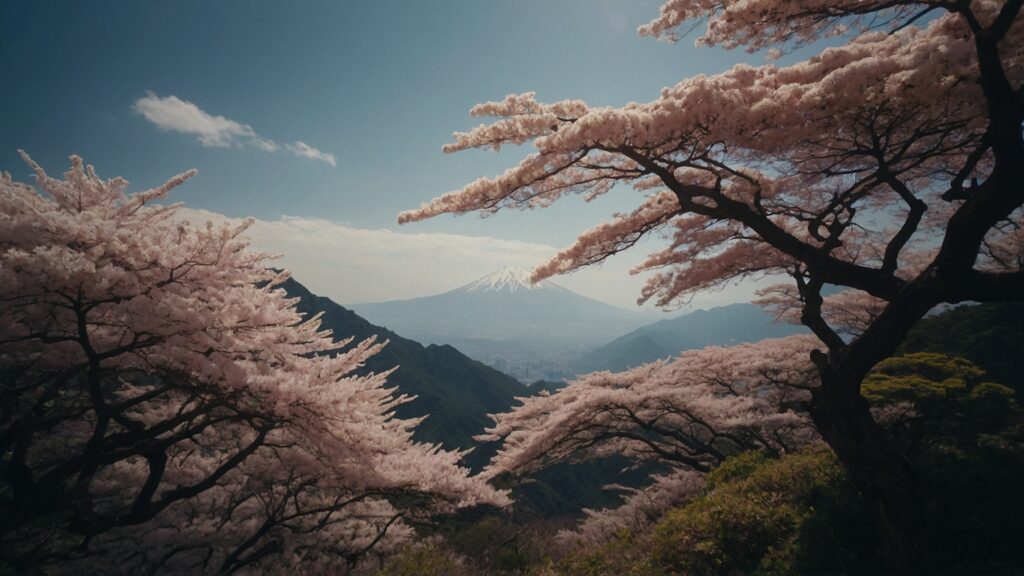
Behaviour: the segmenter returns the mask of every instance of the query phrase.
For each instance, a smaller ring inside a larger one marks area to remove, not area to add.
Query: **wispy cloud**
[[[333,154],[324,152],[302,141],[281,144],[259,135],[252,127],[220,115],[211,115],[193,103],[173,95],[161,97],[149,91],[146,96],[135,101],[132,107],[134,111],[163,130],[178,132],[196,136],[201,145],[209,147],[242,147],[251,146],[268,152],[285,151],[294,155],[324,162],[336,167],[336,160]]]
[[[286,150],[295,155],[325,162],[333,166],[336,166],[335,158],[333,154],[326,153],[301,141],[296,142],[285,145]]]
[[[283,254],[277,265],[292,271],[296,278],[318,293],[344,304],[408,298],[443,292],[473,280],[504,266],[530,267],[544,261],[556,252],[553,246],[492,238],[440,233],[409,233],[380,229],[367,229],[321,219],[284,216],[276,219],[255,219],[246,234],[256,249]],[[177,214],[197,225],[206,222],[242,221],[205,210],[182,208]]]
[[[343,304],[385,301],[437,294],[460,286],[505,266],[531,268],[549,259],[558,250],[551,245],[460,234],[397,232],[385,229],[367,229],[322,219],[291,217],[282,217],[274,220],[255,219],[247,234],[256,249],[283,254],[277,265],[289,270],[313,291]],[[602,265],[553,279],[556,283],[587,296],[626,308],[634,308],[644,280],[628,272],[643,256],[643,251],[611,259]],[[698,308],[752,300],[755,282],[701,295],[691,303]],[[181,208],[178,216],[194,223],[240,221],[206,210]]]

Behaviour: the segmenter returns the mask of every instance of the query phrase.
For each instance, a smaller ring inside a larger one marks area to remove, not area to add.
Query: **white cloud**
[[[268,152],[284,150],[294,155],[324,162],[336,167],[335,157],[301,141],[280,145],[272,140],[261,136],[250,126],[222,116],[214,116],[204,111],[193,103],[174,96],[160,97],[148,91],[146,96],[134,102],[132,109],[163,130],[178,132],[196,136],[201,145],[211,147],[252,146]]]
[[[286,145],[286,149],[296,155],[325,162],[332,166],[336,166],[336,161],[333,154],[325,153],[316,148],[309,145],[301,141],[297,141]]]
[[[555,252],[550,246],[492,238],[433,233],[403,233],[382,229],[358,228],[321,219],[286,217],[273,220],[256,219],[247,232],[254,248],[282,254],[278,265],[291,271],[297,279],[319,294],[327,296],[342,304],[400,299],[435,294],[454,288],[503,266],[531,267]],[[210,219],[216,222],[232,220],[222,215],[207,211],[182,208],[177,214],[197,225]]]
[[[385,301],[431,295],[456,288],[505,266],[532,268],[545,261],[556,252],[556,247],[544,244],[505,240],[491,237],[436,233],[407,233],[381,229],[365,229],[321,219],[284,217],[274,220],[255,220],[247,235],[256,249],[283,254],[277,265],[288,270],[315,293],[328,297],[342,304]],[[622,307],[635,309],[644,278],[629,275],[628,270],[643,258],[643,250],[618,256],[598,267],[591,267],[553,280],[564,287],[589,297]],[[692,301],[690,307],[701,308],[751,300],[755,286],[750,282],[701,295]],[[180,217],[193,223],[238,221],[210,211],[182,208],[178,213]]]

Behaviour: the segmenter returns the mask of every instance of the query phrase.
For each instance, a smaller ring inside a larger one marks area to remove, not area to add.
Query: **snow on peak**
[[[483,277],[467,285],[464,290],[468,292],[479,291],[500,291],[505,290],[513,292],[520,290],[538,290],[546,288],[557,288],[554,284],[544,280],[535,284],[530,283],[531,270],[513,267],[505,267],[489,275]]]

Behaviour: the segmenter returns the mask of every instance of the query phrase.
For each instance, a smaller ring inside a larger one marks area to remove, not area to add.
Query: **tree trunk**
[[[871,507],[879,537],[883,545],[882,553],[891,570],[899,574],[923,572],[926,563],[924,539],[921,516],[923,509],[916,491],[915,473],[908,459],[871,415],[867,401],[859,393],[859,382],[853,382],[851,376],[823,377],[822,387],[815,395],[812,406],[811,415],[817,429],[836,454],[854,484]]]

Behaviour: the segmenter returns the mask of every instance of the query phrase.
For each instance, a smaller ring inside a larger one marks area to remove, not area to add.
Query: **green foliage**
[[[773,459],[758,453],[745,453],[729,459],[709,475],[705,494],[670,512],[647,534],[636,535],[624,532],[614,541],[599,547],[577,551],[537,572],[546,575],[645,575],[678,574],[714,576],[736,574],[783,574],[854,571],[871,568],[874,556],[871,526],[862,502],[831,453],[819,447]]]
[[[913,402],[919,405],[949,399],[955,396],[961,396],[984,376],[984,371],[966,359],[936,353],[922,352],[889,358],[878,364],[872,372],[866,377],[862,386],[862,394],[873,404],[877,405],[904,401]]]
[[[486,567],[494,571],[505,571],[520,570],[528,564],[527,546],[520,546],[526,543],[527,538],[523,536],[524,527],[516,525],[496,516],[489,516],[483,518],[451,540],[453,547],[466,557],[472,558],[482,567]]]
[[[523,574],[529,567],[541,564],[551,552],[553,538],[557,531],[566,527],[568,519],[550,520],[539,517],[534,510],[527,508],[527,513],[522,515],[518,505],[504,511],[484,510],[470,511],[448,520],[436,535],[443,535],[446,546],[472,569],[471,574]]]
[[[863,394],[877,407],[903,402],[913,406],[912,415],[893,429],[918,473],[919,493],[926,505],[924,525],[930,528],[928,538],[935,557],[979,569],[1018,564],[1023,558],[1016,543],[1024,540],[1019,520],[1024,514],[1024,496],[1018,486],[1024,475],[1024,419],[1011,387],[986,381],[986,372],[967,359],[936,353],[919,352],[891,358],[879,364],[863,383]]]
[[[650,563],[648,540],[643,536],[635,535],[624,529],[615,539],[604,545],[577,551],[566,556],[557,563],[550,561],[545,565],[529,572],[530,576],[660,576],[667,574]]]
[[[986,377],[985,372],[968,360],[936,353],[913,353],[884,360],[865,380],[861,392],[876,408],[903,402],[913,406],[913,416],[904,424],[907,430],[895,430],[903,435],[910,455],[915,458],[922,452],[938,447],[967,449],[977,445],[981,434],[999,434],[1016,420],[1020,420],[1020,412],[1012,389],[1001,384],[983,381]]]
[[[1018,399],[1024,398],[1024,312],[1024,302],[961,306],[921,321],[911,330],[900,349],[899,354],[927,351],[940,353],[968,359],[986,372],[991,380],[1007,385],[1016,391]]]
[[[754,451],[750,451],[731,457],[706,476],[705,489],[710,492],[722,485],[727,485],[731,482],[741,480],[750,476],[768,461],[768,455]]]
[[[377,572],[375,576],[467,576],[471,573],[448,551],[436,544],[423,544],[408,548],[402,552],[391,557],[385,564],[382,569]]]
[[[902,401],[917,402],[944,399],[957,394],[965,394],[969,383],[977,382],[986,372],[966,359],[932,353],[918,353],[890,358],[882,362],[863,380],[862,395],[873,404],[882,404]]]
[[[784,574],[849,568],[853,557],[870,557],[866,550],[850,550],[850,541],[836,531],[849,521],[866,530],[859,500],[831,453],[821,450],[810,450],[774,459],[755,453],[742,454],[727,461],[709,475],[708,491],[704,496],[668,514],[654,529],[651,562],[667,572],[701,575],[748,574]]]

